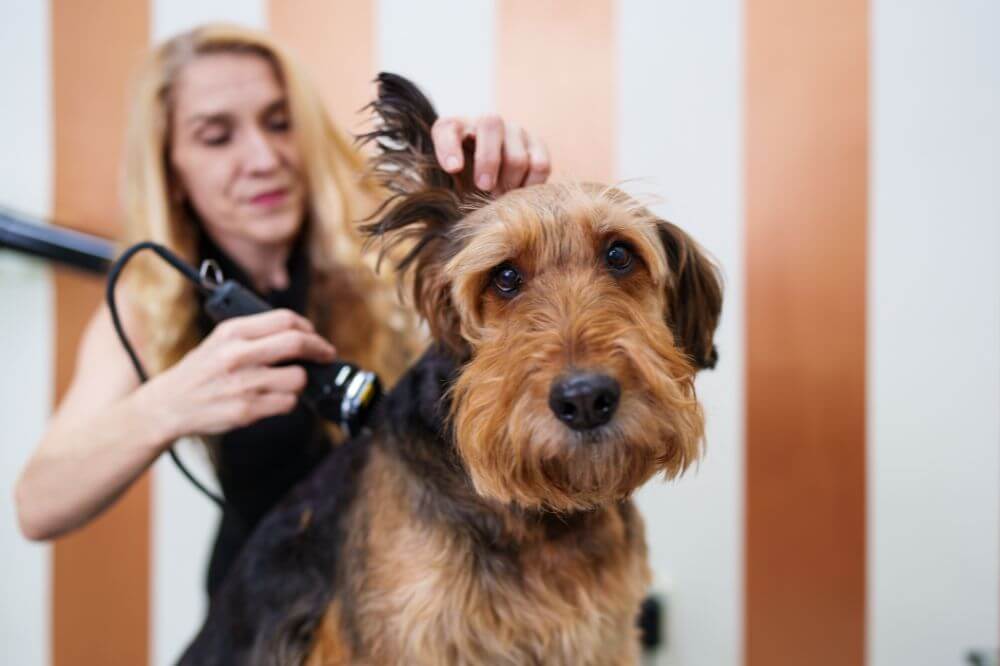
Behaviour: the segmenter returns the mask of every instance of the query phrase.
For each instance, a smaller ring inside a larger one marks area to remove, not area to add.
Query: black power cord
[[[148,377],[122,326],[115,300],[115,288],[122,271],[129,260],[140,251],[150,249],[190,280],[205,297],[204,310],[215,323],[231,318],[255,314],[272,310],[271,306],[234,280],[224,280],[217,265],[210,261],[205,262],[200,273],[162,245],[145,240],[130,247],[111,265],[106,291],[106,297],[115,330],[128,354],[141,382],[146,382]],[[353,436],[366,426],[369,417],[382,395],[381,385],[376,375],[347,363],[335,361],[329,364],[301,363],[307,374],[307,384],[299,398],[319,416],[339,425],[346,435]],[[171,447],[169,451],[173,461],[188,480],[223,510],[229,508],[225,500],[208,489],[191,474]]]
[[[106,289],[106,297],[115,330],[131,361],[142,383],[148,381],[148,376],[123,328],[115,301],[115,288],[121,273],[128,261],[140,251],[148,249],[153,251],[179,271],[196,285],[204,293],[208,293],[200,275],[191,267],[162,245],[147,241],[138,243],[128,248],[111,266]],[[227,504],[224,499],[210,490],[195,477],[181,461],[172,445],[168,450],[172,460],[184,476],[207,497],[215,503],[224,512]]]

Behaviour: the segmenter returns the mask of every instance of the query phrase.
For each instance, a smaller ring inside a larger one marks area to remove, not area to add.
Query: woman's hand
[[[90,320],[80,345],[74,377],[39,444],[20,475],[15,492],[20,527],[27,538],[38,540],[54,538],[84,524],[113,503],[177,438],[187,435],[219,433],[292,409],[306,381],[305,371],[299,366],[269,367],[276,363],[300,360],[329,362],[336,356],[332,346],[316,334],[308,320],[285,309],[225,321],[173,367],[140,384],[115,332],[107,306],[101,306]],[[145,333],[126,299],[122,312],[140,355],[147,350]]]
[[[475,141],[474,163],[474,176],[476,185],[482,190],[498,194],[520,187],[546,182],[551,169],[548,152],[543,142],[517,125],[504,121],[499,115],[491,114],[474,119],[455,117],[438,118],[431,130],[437,158],[443,169],[450,173],[458,173],[465,167],[465,160],[462,144],[467,138]]]
[[[178,363],[139,389],[136,398],[150,407],[149,413],[160,414],[164,434],[168,441],[184,435],[221,433],[293,409],[307,379],[305,370],[299,365],[271,366],[290,361],[312,361],[326,364],[335,358],[335,348],[319,335],[307,319],[288,310],[273,311],[224,321],[197,347],[190,352]]]

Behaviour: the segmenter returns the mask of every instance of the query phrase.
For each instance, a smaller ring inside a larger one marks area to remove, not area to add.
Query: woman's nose
[[[272,171],[280,165],[281,158],[276,146],[272,143],[271,138],[261,130],[255,129],[245,133],[244,157],[246,170],[252,173],[264,173]]]

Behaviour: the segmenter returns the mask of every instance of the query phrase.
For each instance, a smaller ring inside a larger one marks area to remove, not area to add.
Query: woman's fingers
[[[319,335],[298,330],[287,330],[264,337],[236,343],[220,351],[225,367],[231,371],[250,366],[270,365],[293,360],[327,363],[333,360],[336,354],[335,348]]]
[[[235,393],[241,395],[252,395],[266,392],[289,393],[298,395],[306,385],[307,378],[305,368],[295,365],[276,367],[258,367],[248,368],[236,374],[233,378],[233,385]]]
[[[551,164],[549,154],[544,142],[534,137],[528,135],[526,139],[528,155],[528,168],[527,175],[523,182],[523,186],[529,186],[546,182],[551,172]]]
[[[300,394],[306,383],[306,372],[301,366],[284,366],[282,367],[257,367],[247,368],[230,376],[224,386],[220,404],[222,419],[221,426],[222,430],[249,424],[260,419],[287,412],[294,408]]]
[[[305,318],[289,310],[275,310],[269,312],[226,320],[213,331],[212,355],[221,359],[226,370],[235,371],[248,366],[267,365],[294,360],[307,360],[321,363],[332,361],[336,353],[335,347],[315,332],[312,324]]]
[[[265,337],[286,330],[296,330],[309,333],[314,332],[314,326],[308,319],[288,309],[277,309],[262,313],[234,318],[226,320],[217,325],[213,332],[214,337],[226,340],[250,340]]]
[[[526,143],[527,135],[521,128],[513,124],[508,124],[505,129],[502,153],[502,163],[499,176],[500,191],[504,192],[520,187],[524,182],[529,166],[529,155]]]
[[[243,400],[232,403],[231,409],[232,413],[229,419],[233,425],[222,430],[245,426],[264,418],[290,412],[296,405],[298,398],[297,394],[285,392],[265,392]]]
[[[431,131],[436,158],[443,169],[449,173],[459,173],[465,166],[463,143],[468,137],[474,140],[473,176],[475,184],[479,189],[499,194],[518,187],[546,182],[550,172],[549,154],[544,144],[513,123],[506,124],[501,117],[495,114],[487,114],[475,120],[469,120],[459,117],[446,117],[437,119]]]
[[[438,118],[433,126],[431,132],[435,153],[439,163],[447,173],[459,173],[464,167],[464,157],[462,145],[466,134],[466,125],[463,119],[456,117]]]
[[[479,118],[476,124],[475,135],[474,180],[479,189],[485,191],[493,191],[497,184],[505,135],[505,129],[503,121],[498,115],[490,114]]]

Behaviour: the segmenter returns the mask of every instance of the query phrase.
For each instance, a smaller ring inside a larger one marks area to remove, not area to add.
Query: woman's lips
[[[260,206],[269,207],[275,206],[284,202],[288,194],[287,188],[281,188],[260,193],[254,196],[250,200],[251,204]]]

